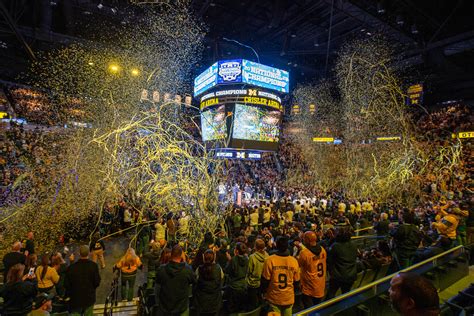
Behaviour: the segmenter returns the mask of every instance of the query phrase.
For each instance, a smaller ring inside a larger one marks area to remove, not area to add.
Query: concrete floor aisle
[[[113,267],[125,253],[128,247],[130,239],[126,237],[123,236],[119,237],[115,237],[109,240],[105,240],[105,257],[106,269],[99,269],[101,278],[101,283],[96,292],[97,298],[97,304],[104,303],[106,298],[110,291],[113,278],[114,274],[112,269]],[[146,280],[145,267],[143,270],[139,270],[137,276],[135,284],[134,296],[138,295],[137,294],[137,290],[139,285],[143,284]],[[119,294],[119,299],[122,299]]]

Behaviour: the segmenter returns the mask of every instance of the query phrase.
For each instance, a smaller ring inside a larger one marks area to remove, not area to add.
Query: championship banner
[[[423,84],[414,84],[416,85],[412,85],[408,88],[407,95],[407,105],[411,106],[414,105],[421,105],[423,101]]]

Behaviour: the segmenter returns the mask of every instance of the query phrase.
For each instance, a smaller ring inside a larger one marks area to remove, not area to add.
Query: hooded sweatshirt
[[[233,257],[231,261],[227,265],[225,271],[228,276],[228,283],[229,287],[235,290],[244,290],[247,286],[246,278],[248,267],[248,263],[249,259],[245,256],[241,255],[238,255]]]
[[[189,306],[190,285],[195,284],[196,282],[196,277],[190,266],[183,262],[181,263],[177,263],[172,261],[167,264],[160,267],[157,272],[155,294],[161,310],[164,312],[169,314],[173,313],[181,313],[187,310]]]
[[[260,287],[260,282],[263,269],[263,267],[265,259],[269,257],[268,253],[266,252],[260,253],[262,252],[256,252],[251,255],[250,254],[247,273],[247,282],[248,286],[252,288],[256,288]]]
[[[326,281],[326,265],[327,255],[325,249],[319,245],[305,247],[299,254],[298,261],[301,271],[301,289],[303,294],[309,296],[319,298],[324,298]]]

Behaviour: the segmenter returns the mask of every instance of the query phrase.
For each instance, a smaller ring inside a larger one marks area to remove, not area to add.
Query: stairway
[[[123,316],[137,316],[138,314],[138,298],[134,298],[131,302],[121,301],[118,302],[116,306],[113,306],[112,313],[112,315]],[[104,304],[95,304],[94,307],[93,314],[98,316],[99,315],[104,315]],[[111,306],[109,303],[108,308],[107,315],[111,315],[110,310]]]

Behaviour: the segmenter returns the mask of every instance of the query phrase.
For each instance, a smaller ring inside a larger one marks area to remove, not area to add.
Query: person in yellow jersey
[[[301,291],[303,295],[303,302],[305,309],[320,303],[324,297],[325,293],[326,279],[326,270],[327,272],[326,264],[327,254],[324,248],[317,244],[317,236],[315,232],[311,231],[306,231],[303,236],[303,241],[304,247],[299,254],[298,261],[300,267],[301,279]]]
[[[283,316],[287,316],[292,315],[292,308],[295,298],[294,289],[298,288],[300,278],[298,261],[290,255],[288,248],[288,238],[284,236],[279,236],[276,241],[277,253],[272,255],[265,260],[261,280],[262,292],[265,293],[265,299],[270,303],[270,311],[278,313]]]

